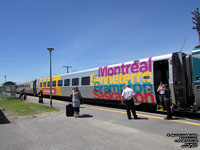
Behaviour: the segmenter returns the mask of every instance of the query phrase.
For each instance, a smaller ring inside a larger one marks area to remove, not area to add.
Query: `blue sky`
[[[4,76],[7,75],[7,81],[22,82],[36,79],[37,78],[49,76],[49,52],[45,49],[52,46],[55,50],[52,53],[52,67],[53,75],[62,74],[66,74],[66,68],[63,68],[64,65],[71,65],[70,72],[78,71],[123,62],[180,51],[182,45],[187,37],[186,42],[182,51],[189,54],[194,47],[198,44],[198,36],[196,30],[193,30],[192,17],[191,12],[200,7],[200,0],[0,0],[0,16],[1,20],[0,27],[0,47],[1,51],[0,68],[0,83],[3,83],[5,80]]]

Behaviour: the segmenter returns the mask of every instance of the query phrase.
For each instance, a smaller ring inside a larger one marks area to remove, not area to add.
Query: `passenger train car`
[[[193,88],[195,101],[195,105],[199,106],[200,104],[200,49],[194,49],[192,52],[192,65],[193,81],[193,86],[192,86]]]
[[[16,85],[16,90],[17,94],[19,94],[21,90],[25,89],[24,90],[24,92],[28,95],[34,95],[36,92],[36,81],[30,81],[26,82],[18,83]]]
[[[171,92],[172,103],[176,106],[177,109],[181,109],[186,110],[195,105],[196,107],[200,108],[200,101],[198,98],[194,98],[194,94],[192,72],[192,62],[194,62],[192,55],[187,55],[183,53],[178,52],[160,56],[145,58],[146,59],[135,60],[118,64],[106,66],[101,66],[101,67],[78,72],[61,75],[57,75],[52,77],[52,95],[59,97],[70,97],[72,88],[74,87],[78,87],[84,99],[96,102],[100,101],[104,103],[110,102],[113,103],[121,103],[121,93],[127,83],[132,88],[136,94],[137,101],[136,104],[139,105],[144,104],[155,105],[158,103],[159,97],[157,91],[160,81],[164,83],[169,85]],[[50,77],[45,78],[37,79],[31,83],[35,84],[35,89],[32,90],[37,93],[42,90],[44,95],[49,95],[50,91]]]

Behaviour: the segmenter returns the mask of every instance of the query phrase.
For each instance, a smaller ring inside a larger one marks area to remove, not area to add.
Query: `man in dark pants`
[[[136,114],[134,102],[134,99],[136,99],[135,96],[135,92],[134,94],[133,89],[129,88],[129,86],[127,83],[126,88],[127,89],[124,89],[121,96],[125,99],[126,108],[127,112],[128,119],[131,119],[131,112],[130,112],[131,110],[135,120],[136,119],[138,118]],[[123,100],[121,100],[121,101],[123,105]]]
[[[170,96],[170,91],[168,86],[166,83],[165,88],[164,101],[167,112],[167,117],[163,119],[172,119],[171,105]]]

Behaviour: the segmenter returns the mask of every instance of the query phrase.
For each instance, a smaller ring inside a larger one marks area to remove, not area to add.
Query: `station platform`
[[[37,149],[50,150],[48,149],[57,150],[55,149],[62,150],[66,149],[81,150],[85,149],[90,150],[114,150],[118,149],[127,150],[158,150],[162,149],[166,150],[170,149],[173,150],[184,149],[191,149],[193,145],[195,150],[200,148],[198,141],[195,144],[195,139],[199,141],[200,129],[200,121],[198,120],[189,119],[182,117],[176,117],[172,120],[164,120],[165,115],[161,114],[157,114],[138,111],[137,112],[139,119],[135,120],[135,119],[128,120],[125,109],[110,108],[106,107],[90,105],[81,105],[79,118],[70,117],[66,117],[65,112],[65,107],[68,102],[56,100],[53,100],[53,107],[60,109],[61,113],[46,116],[19,120],[12,124],[0,126],[0,144],[2,148],[6,150],[7,145],[5,143],[7,140],[13,143],[8,145],[10,149]],[[38,98],[28,96],[27,101],[38,103]],[[50,106],[49,99],[44,98],[44,104],[40,104]],[[191,141],[193,138],[193,144]],[[186,142],[190,140],[190,143]]]

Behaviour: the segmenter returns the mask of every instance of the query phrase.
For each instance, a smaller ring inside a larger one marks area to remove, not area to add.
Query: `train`
[[[52,76],[52,97],[69,98],[73,87],[78,87],[84,99],[91,102],[98,103],[96,102],[107,103],[120,104],[122,99],[121,93],[127,83],[134,90],[136,98],[136,106],[157,106],[159,101],[159,94],[157,90],[160,82],[168,84],[171,92],[171,98],[174,109],[188,111],[200,111],[200,68],[199,70],[200,62],[200,49],[193,49],[191,54],[187,54],[180,52],[176,52],[164,55],[135,60],[106,66],[102,66],[97,68],[60,75]],[[45,96],[50,96],[50,77],[45,77],[26,82],[16,84],[17,94],[24,88],[26,94],[35,95],[41,90]]]

